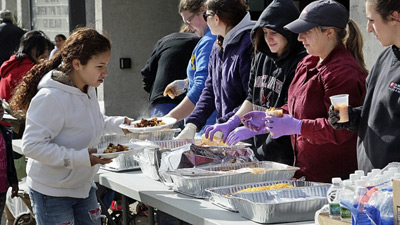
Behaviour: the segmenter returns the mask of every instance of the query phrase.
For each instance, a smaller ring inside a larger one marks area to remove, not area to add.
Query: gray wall
[[[100,31],[108,33],[112,41],[112,56],[109,66],[109,75],[106,79],[103,89],[99,88],[100,98],[103,94],[106,115],[127,115],[137,119],[147,109],[148,103],[148,94],[142,89],[142,79],[140,71],[145,64],[152,51],[154,45],[158,39],[167,34],[178,31],[181,23],[181,18],[177,11],[178,0],[170,0],[166,1],[154,0],[137,0],[133,1],[119,0],[96,0],[95,7],[96,28]],[[132,69],[119,69],[119,58],[123,57],[131,58],[132,62]]]

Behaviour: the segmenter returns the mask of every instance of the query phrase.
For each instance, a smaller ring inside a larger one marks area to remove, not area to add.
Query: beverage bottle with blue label
[[[342,182],[341,178],[337,177],[333,178],[332,179],[332,186],[328,189],[327,193],[327,197],[329,205],[329,214],[330,218],[334,218],[339,219],[340,217],[340,208],[339,197],[340,193],[339,192],[341,188],[341,184]]]

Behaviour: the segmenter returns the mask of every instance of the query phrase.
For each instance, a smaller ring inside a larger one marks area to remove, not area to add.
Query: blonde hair
[[[357,25],[354,21],[350,19],[345,29],[334,27],[319,26],[320,31],[325,31],[329,29],[334,29],[338,40],[339,41],[343,42],[345,46],[351,53],[355,59],[360,65],[364,70],[367,74],[368,72],[365,62],[362,50],[363,48],[363,40],[362,35]]]

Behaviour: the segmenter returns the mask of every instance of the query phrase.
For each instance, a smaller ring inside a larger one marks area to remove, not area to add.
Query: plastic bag
[[[373,222],[374,224],[379,225],[392,225],[394,224],[393,219],[393,193],[392,188],[386,188],[388,189],[384,189],[376,191],[371,195],[371,197],[368,202],[365,206],[365,209],[368,216]]]

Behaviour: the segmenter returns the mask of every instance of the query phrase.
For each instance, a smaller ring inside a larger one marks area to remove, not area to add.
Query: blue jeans
[[[101,212],[96,196],[96,188],[91,188],[90,192],[88,197],[83,199],[78,198],[64,197],[55,197],[42,194],[31,189],[29,191],[30,199],[31,197],[32,206],[36,221],[38,225],[55,225],[59,224],[68,225],[101,225]]]

